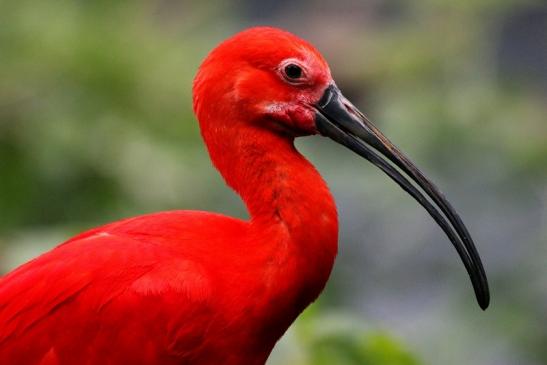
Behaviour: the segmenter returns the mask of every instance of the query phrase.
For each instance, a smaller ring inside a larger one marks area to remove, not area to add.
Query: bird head
[[[231,116],[230,123],[250,123],[261,128],[271,129],[273,132],[296,136],[313,134],[317,133],[314,104],[319,101],[328,85],[333,83],[329,67],[323,57],[312,45],[290,33],[279,29],[267,27],[259,27],[246,30],[225,41],[212,51],[200,67],[194,83],[194,109],[202,125],[208,118],[202,115],[210,112],[211,100],[218,106],[215,110],[226,118],[227,114]]]
[[[194,110],[200,123],[202,133],[208,145],[218,142],[218,138],[239,139],[241,131],[256,130],[290,140],[298,136],[319,134],[345,146],[377,166],[424,207],[449,238],[459,255],[469,275],[480,307],[486,309],[489,304],[489,289],[482,263],[470,234],[457,213],[441,192],[405,155],[382,134],[366,116],[344,97],[332,78],[328,64],[320,53],[309,43],[286,31],[268,27],[249,28],[224,41],[209,54],[200,67],[194,82]]]

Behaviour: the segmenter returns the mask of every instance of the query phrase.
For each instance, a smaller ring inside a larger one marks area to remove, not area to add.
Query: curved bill
[[[423,206],[442,229],[453,244],[465,266],[471,280],[479,306],[484,310],[488,307],[490,299],[486,275],[481,260],[470,235],[458,214],[437,187],[395,146],[351,103],[344,97],[335,85],[330,85],[325,91],[320,101],[315,105],[316,113],[316,127],[320,133],[347,147],[377,166]],[[413,184],[408,178],[412,180],[418,187]]]

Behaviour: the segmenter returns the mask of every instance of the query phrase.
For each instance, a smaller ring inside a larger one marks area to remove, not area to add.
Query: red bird
[[[334,83],[327,62],[311,44],[283,30],[261,27],[246,30],[223,42],[209,54],[199,69],[193,87],[193,104],[211,159],[226,181],[244,200],[250,215],[250,220],[242,220],[213,213],[194,211],[169,211],[122,220],[82,233],[4,276],[0,281],[0,364],[28,365],[187,364],[263,365],[276,342],[296,318],[321,292],[330,274],[337,251],[338,222],[335,204],[327,186],[317,171],[294,147],[294,137],[320,134],[346,146],[379,167],[426,208],[455,246],[469,274],[480,306],[486,308],[489,302],[487,281],[479,256],[463,223],[439,190],[344,97]],[[418,190],[403,173],[423,190]]]

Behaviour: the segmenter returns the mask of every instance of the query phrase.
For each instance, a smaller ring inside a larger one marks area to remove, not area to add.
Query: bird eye
[[[291,80],[297,80],[301,77],[303,72],[301,67],[295,64],[289,64],[284,67],[284,72],[287,78]]]

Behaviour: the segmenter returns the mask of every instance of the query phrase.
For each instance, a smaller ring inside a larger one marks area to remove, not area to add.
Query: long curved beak
[[[490,299],[487,278],[481,260],[471,237],[460,217],[438,188],[395,146],[350,102],[344,97],[335,85],[330,85],[325,91],[320,101],[315,105],[316,113],[316,129],[322,134],[347,147],[377,166],[423,206],[442,229],[451,241],[463,262],[471,280],[479,306],[484,310],[488,307]],[[421,190],[411,183],[408,176]]]

